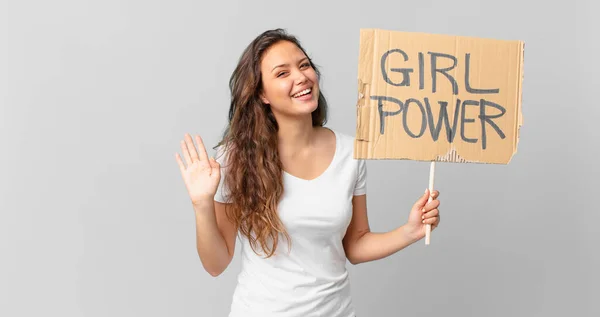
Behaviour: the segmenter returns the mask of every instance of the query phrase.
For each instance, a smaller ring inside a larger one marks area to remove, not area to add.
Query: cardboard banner
[[[508,164],[516,151],[519,138],[519,129],[522,124],[521,103],[521,92],[523,73],[524,43],[520,41],[509,41],[456,36],[369,29],[361,29],[358,71],[358,87],[357,122],[354,157],[362,159],[404,159],[426,161]]]

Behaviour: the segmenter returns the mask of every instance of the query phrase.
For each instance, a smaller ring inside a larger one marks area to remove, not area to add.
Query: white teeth
[[[311,89],[309,88],[307,89],[306,89],[302,91],[297,93],[298,94],[293,95],[294,98],[299,97],[303,95],[307,94],[311,92]]]

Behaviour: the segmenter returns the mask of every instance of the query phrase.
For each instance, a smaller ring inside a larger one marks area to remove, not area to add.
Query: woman
[[[405,224],[388,233],[374,233],[370,231],[367,215],[365,161],[353,159],[353,137],[324,127],[327,113],[327,103],[319,87],[319,72],[296,38],[278,29],[263,32],[245,49],[230,81],[232,98],[229,113],[229,125],[217,149],[219,159],[209,158],[200,136],[195,135],[198,151],[190,135],[186,134],[181,144],[183,159],[176,153],[176,159],[195,210],[197,230],[197,250],[204,268],[213,276],[221,274],[231,262],[234,253],[237,233],[241,244],[242,267],[231,305],[230,317],[309,316],[352,317],[355,313],[351,298],[346,261],[355,264],[384,258],[423,238],[426,224],[431,224],[434,230],[439,223],[438,191],[431,193],[433,200],[428,204],[428,190],[416,201]]]

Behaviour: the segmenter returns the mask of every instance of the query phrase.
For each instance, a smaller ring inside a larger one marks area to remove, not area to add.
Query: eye
[[[286,74],[286,71],[282,71],[278,73],[276,77],[281,77],[281,76]]]
[[[301,63],[301,68],[305,68],[310,67],[310,63],[306,62],[302,64]]]

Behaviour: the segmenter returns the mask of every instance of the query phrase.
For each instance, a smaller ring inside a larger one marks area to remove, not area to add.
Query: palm
[[[411,232],[416,238],[420,239],[424,237],[425,235],[425,227],[426,225],[422,223],[422,217],[421,219],[422,214],[421,210],[422,206],[414,206],[411,211],[408,218],[408,224]]]
[[[219,183],[219,178],[215,177],[212,173],[218,173],[218,168],[213,168],[206,162],[195,161],[185,170],[183,177],[191,199],[195,201],[206,197],[210,197],[214,195]]]
[[[198,144],[198,150],[197,152],[190,135],[186,134],[185,141],[180,142],[186,164],[185,165],[177,153],[176,159],[189,195],[193,203],[199,202],[203,200],[212,199],[216,193],[220,180],[220,165],[213,159],[208,159],[206,151],[201,138],[198,136],[195,137]]]
[[[413,227],[417,230],[420,231],[424,230],[425,226],[422,222],[423,219],[421,217],[423,213],[422,214],[421,208],[419,208],[413,207],[410,213],[408,221],[411,225]],[[418,206],[421,207],[423,206]]]

